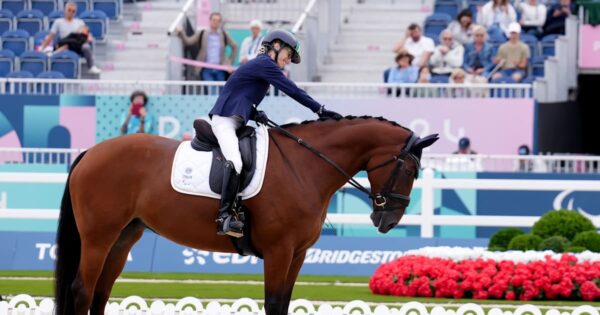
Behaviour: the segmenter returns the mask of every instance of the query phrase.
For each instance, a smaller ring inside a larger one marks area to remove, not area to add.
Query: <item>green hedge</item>
[[[510,242],[508,246],[508,250],[520,250],[524,251],[529,250],[537,250],[542,240],[539,236],[535,235],[528,234],[519,235],[514,237]]]
[[[559,210],[557,211],[550,211],[543,215],[534,225],[532,229],[532,234],[536,235],[544,239],[554,236],[562,236],[571,241],[578,233],[585,231],[595,230],[594,226],[590,220],[575,211],[567,210]]]
[[[511,240],[516,236],[526,234],[522,230],[515,228],[506,228],[498,231],[490,238],[488,246],[488,250],[493,251],[505,251],[508,247]]]

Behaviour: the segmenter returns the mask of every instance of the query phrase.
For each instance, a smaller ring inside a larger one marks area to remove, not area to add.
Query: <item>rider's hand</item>
[[[254,120],[258,123],[265,125],[267,125],[269,120],[265,112],[263,111],[257,111],[254,117]]]
[[[343,118],[344,117],[337,113],[336,112],[327,110],[326,110],[323,105],[320,110],[317,114],[319,115],[319,118],[329,118],[338,120]]]

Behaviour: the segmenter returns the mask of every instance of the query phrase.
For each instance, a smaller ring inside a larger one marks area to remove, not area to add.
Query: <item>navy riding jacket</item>
[[[315,112],[320,111],[321,105],[308,95],[305,91],[301,89],[292,81],[284,76],[282,71],[275,62],[267,54],[260,54],[256,58],[241,66],[230,76],[209,115],[217,115],[225,117],[231,117],[237,115],[243,118],[245,124],[254,117],[254,103],[258,106],[265,96],[271,84],[298,102]]]

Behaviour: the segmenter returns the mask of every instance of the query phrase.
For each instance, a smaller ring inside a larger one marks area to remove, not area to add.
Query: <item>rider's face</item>
[[[278,66],[282,69],[287,65],[291,63],[292,51],[289,47],[284,47],[286,48],[281,49],[279,53],[277,62]]]

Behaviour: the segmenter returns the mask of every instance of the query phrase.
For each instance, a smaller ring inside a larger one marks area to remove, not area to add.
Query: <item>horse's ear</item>
[[[414,146],[415,148],[422,149],[430,146],[438,140],[439,140],[439,135],[437,134],[431,134],[433,135],[429,135],[423,138],[419,138],[416,142]]]

